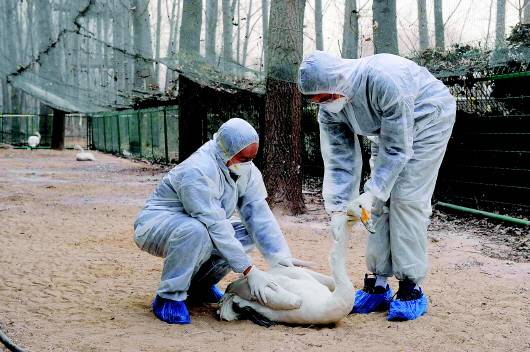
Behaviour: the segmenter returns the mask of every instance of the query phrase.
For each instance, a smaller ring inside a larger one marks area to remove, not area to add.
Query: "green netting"
[[[144,159],[156,162],[170,163],[178,161],[178,107],[171,106],[167,107],[136,110],[127,110],[110,113],[101,113],[90,115],[92,126],[91,134],[94,149],[133,158]]]
[[[318,0],[302,1],[242,0],[43,0],[35,1],[1,0],[0,8],[0,112],[47,114],[46,105],[70,112],[96,112],[132,108],[145,100],[172,101],[179,92],[179,74],[215,89],[241,89],[262,94],[266,77],[292,82],[296,80],[296,69],[302,54],[321,49],[350,58],[365,56],[378,52],[390,52],[409,57],[416,57],[435,71],[452,71],[465,67],[472,70],[492,64],[506,65],[513,61],[528,61],[530,8],[527,1],[402,0],[398,1]],[[115,135],[107,136],[115,143]],[[119,149],[111,143],[112,150]]]
[[[53,115],[36,115],[28,114],[24,115],[14,114],[0,114],[0,143],[10,144],[14,146],[27,146],[28,138],[38,132],[41,134],[41,138],[39,147],[44,148],[50,147],[52,134]],[[72,148],[77,144],[85,148],[89,143],[88,138],[88,122],[86,116],[77,114],[67,114],[65,117],[65,148]]]

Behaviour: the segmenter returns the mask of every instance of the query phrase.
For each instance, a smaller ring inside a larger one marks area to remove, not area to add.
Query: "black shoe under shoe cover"
[[[407,279],[399,281],[399,288],[396,294],[396,299],[403,301],[410,301],[418,299],[423,295],[422,291],[415,288],[416,284],[413,282]]]
[[[388,291],[389,287],[387,284],[386,287],[379,286],[375,286],[376,281],[376,277],[368,277],[368,274],[365,274],[363,291],[370,294],[382,294]]]

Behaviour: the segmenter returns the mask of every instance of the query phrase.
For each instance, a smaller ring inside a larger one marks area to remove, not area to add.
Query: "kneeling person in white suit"
[[[256,245],[270,265],[292,266],[297,260],[293,259],[281,230],[266,201],[267,194],[260,172],[252,162],[258,151],[258,135],[253,127],[244,120],[236,118],[228,121],[222,125],[212,140],[206,143],[187,159],[175,167],[166,175],[145,204],[135,222],[135,242],[144,251],[165,258],[160,285],[152,305],[155,316],[166,323],[183,324],[190,323],[190,318],[185,301],[217,302],[223,295],[215,285],[231,270],[246,275],[253,295],[259,300],[265,299],[264,294],[266,287],[274,288],[275,284],[268,274],[253,266],[247,253]],[[237,209],[242,222],[231,222],[231,218]]]

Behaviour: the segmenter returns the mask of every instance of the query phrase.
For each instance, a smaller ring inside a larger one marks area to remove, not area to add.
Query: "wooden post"
[[[200,93],[202,88],[196,83],[181,75],[179,78],[179,105],[180,109],[179,128],[179,158],[181,162],[188,157],[194,152],[203,144],[205,137],[203,134],[203,123],[206,119],[206,110],[203,104],[199,103],[201,99]]]
[[[53,109],[53,114],[52,135],[51,148],[57,150],[64,150],[65,124],[65,115],[66,115],[65,111],[60,110],[56,109]]]

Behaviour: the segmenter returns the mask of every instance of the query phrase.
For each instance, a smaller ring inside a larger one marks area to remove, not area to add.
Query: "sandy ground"
[[[384,312],[367,315],[350,315],[336,326],[322,328],[275,326],[268,329],[247,322],[220,322],[215,318],[216,306],[191,307],[193,324],[186,326],[172,326],[156,320],[150,309],[150,303],[159,278],[162,260],[140,251],[132,241],[132,225],[136,214],[163,174],[162,169],[98,153],[96,163],[81,163],[74,160],[75,152],[0,150],[0,327],[17,343],[31,351],[354,351],[530,351],[530,263],[524,260],[515,261],[488,256],[482,248],[494,248],[496,253],[504,251],[502,244],[439,222],[429,234],[431,269],[424,287],[431,301],[429,314],[415,321],[396,323],[386,321]],[[298,217],[279,216],[279,220],[293,252],[302,259],[317,261],[320,271],[328,272],[327,263],[329,240],[326,218],[319,203],[313,200],[308,214]],[[356,287],[362,286],[366,231],[359,226],[354,232],[349,251],[348,271]],[[221,283],[223,287],[236,276],[231,275]]]

